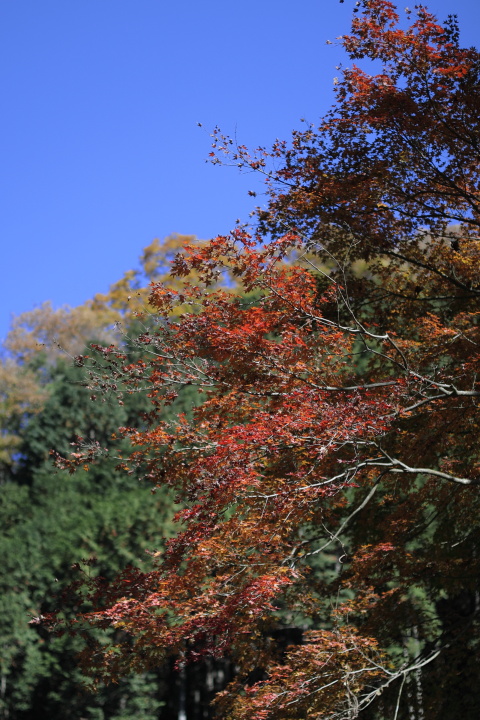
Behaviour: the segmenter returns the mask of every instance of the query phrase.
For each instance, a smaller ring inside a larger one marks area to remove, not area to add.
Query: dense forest
[[[480,702],[480,592],[479,457],[480,289],[480,54],[473,48],[462,48],[454,15],[442,25],[422,6],[401,13],[388,0],[358,0],[350,33],[340,39],[352,62],[336,82],[336,104],[319,123],[294,132],[291,140],[252,152],[215,129],[211,159],[265,176],[267,200],[249,224],[204,243],[176,235],[143,251],[141,271],[128,273],[110,291],[77,309],[53,311],[48,305],[18,318],[6,342],[2,376],[2,542],[4,547],[1,706],[3,718],[61,718],[71,718],[188,720],[215,716],[231,720],[476,719]]]
[[[143,306],[148,281],[161,279],[176,251],[193,238],[173,235],[161,243],[155,240],[141,255],[141,270],[128,272],[105,296],[98,295],[83,306],[53,310],[49,303],[16,318],[5,342],[0,374],[1,452],[0,538],[2,559],[0,628],[1,640],[0,718],[50,720],[68,718],[119,719],[132,717],[153,720],[164,707],[164,717],[176,717],[183,692],[181,681],[173,697],[165,698],[172,677],[170,665],[128,679],[93,694],[85,691],[86,678],[78,667],[76,657],[82,646],[80,639],[66,635],[57,638],[28,621],[55,607],[56,597],[66,585],[76,579],[78,563],[87,561],[91,572],[110,579],[129,565],[146,566],[149,556],[146,551],[163,546],[163,538],[173,531],[171,519],[175,506],[171,494],[164,491],[151,496],[151,486],[137,473],[129,476],[115,469],[126,442],[113,439],[119,427],[137,422],[149,406],[145,394],[128,395],[121,407],[113,396],[93,403],[86,387],[84,370],[72,360],[94,342],[116,342],[129,351],[132,362],[139,354],[129,336],[139,334],[134,312]],[[88,471],[80,470],[73,475],[56,469],[50,451],[68,455],[79,436],[109,447],[113,458],[105,458]],[[171,411],[190,413],[196,402],[195,393],[186,389]]]

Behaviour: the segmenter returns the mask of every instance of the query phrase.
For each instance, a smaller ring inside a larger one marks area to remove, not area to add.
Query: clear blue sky
[[[302,116],[314,122],[331,104],[335,66],[342,60],[341,49],[324,43],[348,31],[354,0],[244,0],[234,3],[223,0],[185,0],[169,4],[163,0],[4,0],[0,4],[0,70],[2,103],[0,183],[1,211],[0,337],[5,336],[11,317],[50,299],[54,305],[76,305],[105,290],[127,270],[136,266],[141,249],[153,239],[176,232],[208,237],[229,231],[238,216],[245,220],[254,203],[247,193],[253,179],[203,162],[210,149],[208,131],[216,124],[248,145],[268,144],[277,137],[287,137]],[[479,45],[480,0],[431,0],[428,7],[443,20],[452,12],[459,14],[463,45]]]

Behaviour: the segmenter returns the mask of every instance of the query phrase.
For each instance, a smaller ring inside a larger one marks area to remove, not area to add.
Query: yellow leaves
[[[48,396],[45,388],[41,386],[34,372],[25,366],[18,365],[13,359],[7,359],[0,363],[0,463],[11,464],[13,460],[13,456],[20,443],[20,429],[23,423],[23,418],[27,415],[39,412],[42,408]]]
[[[76,356],[84,351],[86,343],[94,337],[107,344],[113,340],[115,336],[110,327],[116,321],[120,319],[119,314],[105,303],[99,303],[94,300],[74,308],[66,306],[55,310],[48,301],[34,310],[26,312],[14,318],[11,328],[4,343],[5,347],[13,357],[23,361],[41,352],[45,354],[51,363],[66,352]]]
[[[172,234],[162,242],[157,239],[145,248],[140,259],[142,270],[129,270],[118,280],[111,285],[108,293],[98,294],[83,304],[75,307],[64,306],[55,310],[48,301],[32,311],[23,313],[14,319],[4,345],[12,356],[22,361],[40,352],[44,352],[52,363],[66,352],[73,356],[83,353],[87,343],[93,339],[107,345],[119,340],[120,336],[112,327],[117,323],[131,321],[137,314],[147,311],[150,281],[166,281],[169,287],[180,289],[184,287],[185,281],[172,278],[169,274],[171,262],[174,258],[188,243],[201,245],[194,236],[187,236]]]
[[[187,245],[202,245],[202,242],[197,239],[195,235],[184,235],[173,233],[161,241],[158,238],[153,240],[144,250],[140,258],[141,267],[146,278],[151,282],[163,282],[167,281],[170,286],[175,287],[176,283],[169,276],[171,264],[176,255],[184,250]]]

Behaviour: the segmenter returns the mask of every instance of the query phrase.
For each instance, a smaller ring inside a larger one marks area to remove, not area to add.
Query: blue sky
[[[4,0],[0,4],[0,77],[2,92],[2,131],[0,137],[1,247],[0,338],[6,334],[11,317],[50,299],[55,306],[79,304],[98,292],[103,292],[127,270],[135,267],[142,248],[154,239],[175,232],[208,237],[229,231],[238,217],[246,219],[255,202],[246,193],[255,181],[228,168],[220,168],[204,163],[210,149],[209,131],[216,125],[249,146],[268,144],[277,137],[286,138],[302,117],[314,121],[331,105],[335,66],[344,59],[340,48],[324,43],[348,31],[354,0],[299,0],[181,1],[173,4],[157,0]],[[479,45],[480,3],[476,0],[432,0],[428,5],[442,21],[451,12],[459,14],[462,45]]]

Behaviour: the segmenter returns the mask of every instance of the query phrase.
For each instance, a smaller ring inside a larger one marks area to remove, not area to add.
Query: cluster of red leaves
[[[353,59],[365,57],[384,63],[381,73],[371,76],[353,66],[338,86],[337,106],[318,128],[294,134],[292,145],[281,143],[253,158],[216,135],[217,151],[231,153],[239,166],[267,171],[271,194],[269,209],[260,212],[257,236],[239,230],[199,247],[186,247],[173,263],[172,274],[187,279],[180,291],[153,284],[149,301],[160,321],[138,339],[144,359],[131,365],[113,348],[102,350],[98,386],[130,393],[146,387],[153,406],[146,427],[122,429],[134,448],[128,463],[155,484],[170,484],[176,494],[178,531],[149,574],[127,572],[108,586],[95,579],[86,584],[94,610],[73,621],[119,631],[110,645],[86,650],[86,665],[96,658],[95,673],[112,678],[129,668],[152,667],[171,652],[184,662],[208,655],[233,657],[238,677],[219,699],[219,708],[234,719],[352,717],[399,683],[455,644],[452,629],[447,637],[436,597],[476,593],[480,554],[473,551],[478,534],[478,449],[479,299],[478,126],[480,99],[477,52],[458,48],[455,37],[422,8],[410,29],[399,29],[396,8],[385,0],[364,0],[344,44]],[[186,386],[196,386],[203,401],[191,414],[166,423],[161,413]],[[271,634],[282,623],[317,628],[305,633],[303,644],[280,653]],[[386,647],[404,647],[415,625],[418,656],[386,659]],[[244,294],[212,289],[226,273],[240,280]],[[247,679],[254,668],[262,668],[264,679],[250,687]],[[266,170],[268,159],[283,160],[275,171]],[[322,574],[314,570],[317,558],[325,559]],[[81,452],[66,464],[85,462]],[[261,245],[268,232],[274,239]]]

